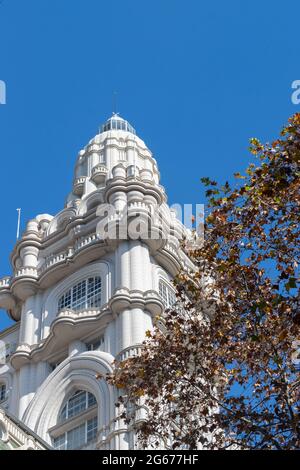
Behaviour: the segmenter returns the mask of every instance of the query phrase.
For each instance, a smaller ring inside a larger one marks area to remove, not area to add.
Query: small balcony
[[[0,279],[0,289],[9,289],[11,282],[11,278],[10,276],[6,276],[6,277]]]
[[[73,185],[73,193],[80,197],[83,195],[85,184],[87,178],[86,176],[82,176],[82,177],[75,178]]]
[[[103,184],[106,178],[108,171],[106,167],[106,166],[100,164],[100,165],[95,166],[92,170],[92,173],[91,180],[97,185]]]

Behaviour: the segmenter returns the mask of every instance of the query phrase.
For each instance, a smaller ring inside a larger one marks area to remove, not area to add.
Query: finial
[[[118,92],[116,91],[114,91],[113,94],[113,104],[112,102],[113,108],[113,115],[118,115],[119,113],[117,111],[117,96]]]

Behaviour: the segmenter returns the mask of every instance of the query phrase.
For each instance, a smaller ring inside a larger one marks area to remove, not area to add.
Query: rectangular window
[[[87,444],[95,439],[96,439],[97,433],[97,417],[95,417],[87,421]]]
[[[67,449],[70,450],[78,449],[86,443],[86,423],[83,423],[83,424],[67,432]]]
[[[98,420],[97,416],[96,416],[76,427],[53,439],[53,445],[54,449],[59,450],[73,450],[78,449],[82,447],[88,443],[96,439],[97,435],[97,428]]]
[[[1,384],[0,387],[0,402],[5,400],[6,396],[6,386],[5,384]]]
[[[159,284],[159,293],[164,303],[166,307],[168,303],[168,301],[167,288],[165,284],[161,282]]]
[[[99,339],[87,344],[87,350],[89,351],[93,351],[98,350],[102,345],[103,347],[104,342],[104,338],[102,335]]]
[[[53,445],[54,449],[59,450],[65,450],[66,446],[66,435],[64,434],[62,435],[57,437],[53,439]]]
[[[70,308],[76,311],[82,310],[86,308],[97,308],[101,306],[101,277],[93,277],[84,280],[80,282],[74,286],[69,290],[59,299],[58,306],[59,311],[65,308]]]
[[[102,278],[99,277],[95,278],[90,278],[88,279],[87,292],[87,307],[99,307],[101,304],[101,279]]]
[[[171,308],[176,302],[176,296],[175,291],[164,282],[160,280],[159,285],[159,294],[162,299],[164,304],[166,308]]]

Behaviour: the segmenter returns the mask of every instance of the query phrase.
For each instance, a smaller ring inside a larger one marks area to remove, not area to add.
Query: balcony
[[[87,178],[86,176],[82,176],[82,177],[75,178],[73,185],[73,193],[80,197],[83,195],[85,184]]]
[[[97,165],[92,169],[92,173],[91,180],[97,185],[103,184],[106,178],[108,171],[105,165]]]
[[[10,290],[11,282],[11,277],[6,276],[6,277],[0,279],[0,308],[2,308],[8,310],[14,308],[15,304],[15,301],[12,295]]]
[[[20,278],[26,277],[37,279],[38,277],[37,269],[34,267],[22,267],[17,271],[15,275],[15,279]]]
[[[0,289],[9,289],[11,281],[11,277],[10,276],[6,276],[6,277],[0,279]]]

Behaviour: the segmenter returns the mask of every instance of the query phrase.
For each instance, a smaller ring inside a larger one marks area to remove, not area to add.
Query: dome
[[[135,130],[129,123],[129,122],[120,117],[118,114],[114,113],[113,114],[110,119],[107,120],[105,124],[102,125],[100,132],[101,133],[112,130],[120,130],[132,133],[132,134],[136,135],[136,131]]]

